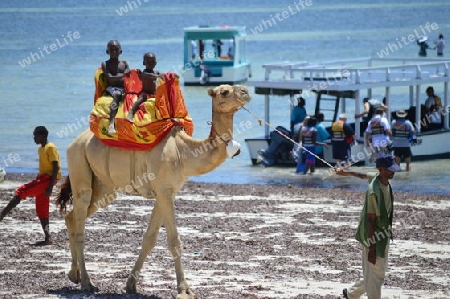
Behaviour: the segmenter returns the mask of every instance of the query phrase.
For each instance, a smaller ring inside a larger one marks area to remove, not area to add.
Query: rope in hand
[[[256,118],[257,118],[259,123],[263,123],[272,129],[277,132],[286,139],[293,143],[295,145],[297,145],[304,150],[309,153],[328,166],[333,169],[336,169],[330,163],[326,162],[326,161],[315,154],[308,150],[297,142],[288,136],[287,136],[280,131],[274,127],[269,123],[264,120],[257,115],[252,112],[248,109],[246,107],[242,106],[241,108],[245,110]]]
[[[330,174],[327,174],[329,175],[323,177],[322,180],[324,180],[328,178],[329,177],[333,176],[338,170],[339,169],[344,170],[359,162],[359,160],[355,160],[357,161],[354,161],[350,163],[349,163],[343,167],[336,168],[332,169],[334,170],[334,172],[330,172]]]

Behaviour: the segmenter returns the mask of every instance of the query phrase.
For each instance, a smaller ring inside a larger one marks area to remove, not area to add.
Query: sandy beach
[[[291,186],[239,185],[200,183],[188,181],[179,193],[176,202],[177,222],[184,248],[183,257],[186,278],[199,298],[235,299],[240,298],[342,298],[342,289],[350,286],[361,277],[360,247],[353,237],[363,200],[363,192],[335,189],[295,188]],[[154,201],[122,193],[114,203],[88,220],[86,238],[86,265],[92,279],[100,289],[97,293],[84,293],[67,279],[67,273],[70,267],[70,256],[67,233],[63,219],[52,204],[50,224],[54,245],[42,247],[33,244],[44,239],[38,219],[35,215],[33,199],[25,200],[0,223],[0,298],[142,298],[163,299],[176,297],[175,271],[167,246],[165,230],[161,230],[157,245],[149,255],[144,265],[138,285],[141,294],[122,296],[120,291],[137,257]],[[383,298],[450,298],[450,273],[450,199],[445,196],[399,193],[394,191],[395,196],[394,223],[394,241],[390,246],[389,269],[383,290]],[[8,179],[0,184],[0,209],[5,206],[18,186],[34,176],[8,174]]]

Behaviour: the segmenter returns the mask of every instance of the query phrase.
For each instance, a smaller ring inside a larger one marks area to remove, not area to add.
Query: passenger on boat
[[[293,138],[296,143],[294,146],[293,151],[293,156],[296,162],[297,162],[297,166],[296,173],[298,173],[303,172],[305,168],[306,156],[306,151],[303,150],[302,145],[302,129],[303,127],[307,127],[308,121],[309,123],[310,116],[307,115],[301,123],[295,125],[294,127]]]
[[[219,58],[221,57],[223,42],[219,39],[217,40],[216,41],[215,46],[217,50],[216,49],[217,53],[217,57]]]
[[[322,123],[324,120],[324,114],[322,113],[318,113],[315,118],[316,118],[317,122],[316,126],[315,126],[317,130],[317,141],[319,142],[323,142],[331,137],[330,136],[330,135]],[[320,145],[316,147],[316,153],[319,157],[323,158],[323,146]]]
[[[410,168],[411,156],[412,156],[410,144],[415,134],[415,130],[413,124],[409,120],[405,119],[408,114],[405,110],[400,110],[396,112],[397,119],[393,120],[391,125],[392,129],[393,143],[394,155],[397,163],[399,166],[403,157],[406,164],[406,171],[410,171],[411,167]]]
[[[234,40],[232,39],[230,39],[226,41],[227,47],[227,55],[231,60],[234,56]]]
[[[205,42],[203,40],[199,40],[199,50],[200,60],[203,61],[204,59],[205,46]]]
[[[424,57],[428,56],[427,55],[427,49],[436,49],[436,47],[432,48],[425,42],[429,39],[428,38],[427,36],[420,36],[416,41],[420,48],[419,52],[419,56]]]
[[[359,118],[365,116],[363,115],[368,115],[362,119],[364,120],[362,121],[369,121],[375,114],[376,109],[378,108],[382,108],[384,112],[385,110],[386,112],[389,108],[386,104],[386,98],[383,98],[383,101],[381,102],[378,100],[371,98],[372,99],[366,98],[364,98],[363,101],[364,105],[364,109],[361,113],[357,114],[355,114],[355,118]]]
[[[390,148],[391,144],[390,137],[392,137],[392,132],[387,118],[383,116],[384,112],[384,108],[378,108],[374,117],[369,121],[365,134],[366,144],[371,147],[373,152],[376,156],[372,156],[372,161],[378,156],[382,154],[386,154],[390,153]]]
[[[211,77],[211,72],[208,66],[204,64],[200,64],[199,69],[200,67],[200,84],[202,84],[203,85],[208,83],[209,81],[210,75]]]
[[[195,40],[191,40],[191,52],[192,52],[191,56],[192,60],[195,60],[197,56],[197,44]]]
[[[426,89],[426,93],[428,97],[425,103],[425,112],[426,124],[425,129],[431,130],[434,129],[438,129],[443,127],[441,114],[442,106],[441,98],[434,94],[434,89],[431,85]]]
[[[294,126],[302,123],[306,116],[307,115],[305,107],[306,102],[304,98],[300,97],[296,100],[298,101],[298,105],[293,108],[291,112],[290,127],[291,132],[294,132]]]
[[[317,129],[315,128],[317,121],[313,116],[307,120],[307,125],[302,127],[301,132],[302,147],[305,149],[306,155],[306,166],[302,174],[307,174],[308,169],[312,175],[315,171],[316,158],[315,156],[316,152],[316,146],[321,145],[327,147],[329,146],[326,143],[317,141]]]
[[[162,73],[154,69],[157,63],[156,54],[149,52],[143,55],[143,63],[146,67],[143,72],[139,72],[139,76],[142,82],[142,91],[140,92],[138,100],[134,103],[127,116],[127,120],[133,123],[133,117],[135,113],[139,108],[140,105],[146,101],[148,97],[155,97],[156,89],[156,79],[163,76]]]
[[[338,120],[332,124],[331,130],[332,132],[332,143],[333,157],[336,161],[336,165],[341,166],[341,162],[350,159],[351,155],[351,145],[355,138],[355,133],[351,126],[347,122],[347,114],[340,114]]]
[[[116,40],[110,40],[107,45],[106,53],[110,55],[110,59],[102,63],[102,69],[107,81],[108,85],[105,91],[114,98],[110,105],[109,133],[116,133],[114,125],[114,119],[117,113],[120,101],[124,98],[124,76],[131,72],[127,62],[124,60],[119,60],[119,56],[122,52],[120,43]]]
[[[364,98],[363,101],[364,106],[364,110],[360,113],[359,114],[355,114],[355,119],[362,117],[361,128],[361,132],[363,132],[366,130],[368,123],[373,117],[377,108],[381,108],[385,111],[386,111],[390,108],[386,105],[386,98],[383,98],[382,102],[376,99],[370,98]]]

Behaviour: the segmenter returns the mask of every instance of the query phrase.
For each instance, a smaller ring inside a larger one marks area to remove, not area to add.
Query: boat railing
[[[363,84],[378,83],[380,84],[392,82],[401,81],[402,85],[408,82],[415,83],[421,80],[431,80],[449,76],[450,61],[432,61],[424,63],[422,59],[422,63],[393,65],[389,66],[375,66],[355,67],[350,64],[345,64],[345,61],[339,61],[343,65],[336,67],[326,67],[332,63],[317,65],[309,65],[304,62],[285,62],[274,64],[267,64],[262,66],[265,68],[265,81],[292,81],[296,82],[312,83],[316,81],[331,81],[335,84],[347,85],[352,84]],[[320,89],[332,89],[333,87],[324,88]],[[399,61],[409,62],[404,59]],[[332,65],[337,65],[335,60]],[[350,61],[355,62],[356,60]]]

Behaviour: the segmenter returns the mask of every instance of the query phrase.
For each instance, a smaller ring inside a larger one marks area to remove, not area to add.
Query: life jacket
[[[410,131],[407,125],[406,124],[406,120],[404,119],[398,119],[393,123],[392,128],[392,132],[394,139],[398,139],[396,140],[403,139],[409,139],[410,137]]]
[[[344,122],[339,120],[332,124],[331,130],[332,132],[332,140],[335,141],[342,141],[345,139],[344,128]]]
[[[435,95],[434,98],[436,108],[437,107],[441,107],[442,105],[442,103],[440,97],[439,97]]]
[[[313,143],[312,137],[316,131],[317,130],[313,127],[309,127],[303,126],[301,132],[302,130],[302,145],[311,147],[316,145]]]
[[[381,121],[383,120],[380,118],[375,118],[375,117],[370,120],[370,125],[372,132],[371,134],[372,136],[377,135],[385,135],[384,127],[383,126]]]
[[[372,119],[373,115],[375,115],[376,109],[383,106],[382,105],[381,102],[375,99],[369,99],[368,101],[370,109],[369,107],[369,110],[367,118]]]

